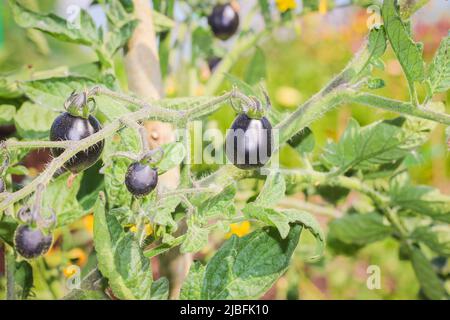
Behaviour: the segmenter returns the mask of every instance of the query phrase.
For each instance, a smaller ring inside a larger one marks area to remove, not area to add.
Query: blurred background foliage
[[[266,73],[266,85],[274,107],[283,111],[292,110],[324,86],[331,77],[343,68],[352,57],[367,33],[367,12],[364,8],[350,7],[339,8],[329,11],[325,1],[318,1],[319,11],[310,13],[277,30],[261,42],[257,49],[265,53],[261,61]],[[419,287],[410,264],[398,258],[398,242],[390,239],[370,245],[359,251],[350,247],[351,256],[340,254],[328,246],[325,257],[314,263],[305,262],[303,258],[313,246],[314,239],[308,239],[309,234],[304,234],[301,241],[310,245],[304,245],[297,251],[290,269],[263,298],[268,299],[418,299]],[[27,31],[17,26],[14,22],[6,1],[0,1],[0,74],[19,79],[35,79],[48,76],[65,75],[71,67],[96,60],[94,53],[88,48],[56,41],[36,31]],[[73,264],[80,265],[83,276],[97,264],[92,250],[92,216],[88,216],[70,226],[59,229],[55,236],[56,242],[51,251],[42,259],[32,262],[34,267],[32,297],[44,299],[59,298],[66,292],[65,281],[73,272],[68,266]],[[445,139],[445,128],[439,124],[425,145],[406,160],[415,183],[432,185],[439,188],[443,193],[450,194],[450,158]],[[315,151],[318,155],[328,139],[337,141],[351,117],[355,118],[361,125],[396,116],[385,112],[356,105],[347,105],[328,113],[312,126],[316,142]],[[414,17],[414,40],[424,42],[425,61],[430,61],[442,38],[450,28],[450,6],[447,1],[433,0]],[[171,71],[165,79],[166,96],[203,95],[204,85],[210,74],[206,61],[197,63],[194,72],[196,80],[194,89],[190,83],[191,73],[187,72],[182,57],[171,57]],[[407,83],[403,78],[401,68],[390,49],[384,57],[385,72],[376,71],[387,85],[378,92],[383,95],[402,100],[408,99]],[[45,11],[53,11],[63,16],[68,13],[64,10],[71,4],[88,5],[89,1],[24,0],[29,7]],[[210,117],[208,126],[214,126],[226,132],[235,115],[231,107],[224,107]],[[370,264],[379,265],[382,271],[381,290],[368,290],[366,284],[367,275],[366,270]],[[30,168],[28,180],[41,170],[47,154],[35,153],[26,159],[24,164]],[[239,78],[245,78],[247,67],[253,58],[253,52],[248,52],[233,66],[231,73]],[[206,259],[212,255],[216,247],[229,235],[217,234],[195,259]],[[297,166],[301,161],[297,154],[286,147],[282,154],[281,162],[287,166]],[[345,201],[337,203],[336,211],[343,211],[358,202],[357,197],[350,195]],[[241,237],[252,229],[248,222],[232,226],[231,231]],[[126,88],[126,78],[121,60],[118,56],[115,66],[121,82]],[[89,10],[100,25],[104,18],[95,7]],[[447,113],[450,111],[448,103],[450,96],[448,92],[437,98],[446,102]],[[3,276],[0,280],[0,299],[4,294],[5,282]],[[219,91],[231,88],[230,82],[224,80]],[[11,134],[11,128],[2,127],[0,133],[4,136]],[[319,217],[325,229],[329,218],[324,215]],[[154,273],[158,273],[158,261],[152,259]],[[3,261],[0,261],[0,275],[4,272]],[[93,175],[98,168],[89,169]],[[226,43],[223,49],[232,44]]]

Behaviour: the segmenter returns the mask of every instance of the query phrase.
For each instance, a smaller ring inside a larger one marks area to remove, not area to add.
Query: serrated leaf
[[[224,243],[210,261],[206,267],[201,293],[201,299],[256,299],[262,296],[286,270],[288,266],[293,252],[297,245],[302,227],[298,225],[292,228],[287,238],[282,240],[275,228],[270,228],[262,229],[255,231],[244,237],[240,238],[234,235]]]
[[[94,208],[94,239],[95,249],[97,253],[98,267],[102,275],[109,279],[109,284],[116,296],[121,299],[149,299],[152,285],[152,278],[150,262],[147,258],[145,258],[139,245],[135,239],[132,233],[125,233],[117,220],[113,215],[106,212],[105,203],[101,195]]]
[[[58,114],[54,112],[27,101],[21,107],[17,112],[14,117],[15,126],[20,136],[25,139],[33,140],[37,140],[45,138],[48,138],[50,128],[54,120]]]
[[[180,296],[181,300],[201,300],[201,293],[204,275],[206,267],[196,260],[191,266],[188,274],[185,280],[181,289]]]
[[[319,223],[312,215],[307,212],[298,210],[276,210],[268,208],[264,208],[259,206],[254,203],[248,203],[242,210],[242,211],[246,217],[256,219],[264,223],[269,226],[276,227],[283,239],[287,237],[290,231],[292,224],[301,224],[304,228],[308,229],[315,238],[317,243],[316,252],[311,259],[316,258],[322,255],[325,241],[325,237]]]
[[[419,227],[414,229],[410,236],[412,240],[418,241],[423,243],[432,250],[442,256],[450,257],[450,225],[436,225],[434,226]]]
[[[193,205],[197,206],[197,214],[201,219],[206,220],[216,217],[220,216],[229,218],[235,215],[236,211],[234,204],[234,198],[236,194],[236,188],[235,184],[230,184],[218,193],[214,194],[208,193],[201,193],[193,196],[190,200]]]
[[[162,277],[152,283],[151,288],[150,300],[167,300],[169,295],[169,282],[167,278],[163,277]]]
[[[394,1],[383,1],[382,15],[387,36],[392,47],[410,84],[416,81],[422,81],[424,78],[424,64],[422,54],[422,49],[412,40],[410,32],[410,26],[402,21],[397,11]]]
[[[265,55],[261,48],[255,47],[255,52],[246,70],[245,78],[245,82],[250,85],[254,85],[259,83],[266,78],[266,60]]]
[[[76,76],[70,76],[66,77],[57,77],[30,81],[20,82],[19,85],[20,89],[24,92],[27,97],[42,108],[46,108],[53,111],[64,111],[64,103],[73,91],[82,92],[91,88],[99,84],[99,83],[89,78]],[[125,114],[130,112],[126,105],[106,96],[101,95],[95,97],[96,104],[98,112],[102,114],[107,120],[112,121]]]
[[[111,32],[107,34],[106,39],[106,51],[112,56],[116,51],[125,46],[128,41],[132,35],[136,27],[138,26],[139,22],[138,20],[133,20],[128,22],[117,28],[115,32]]]
[[[173,143],[169,143],[162,146],[164,153],[162,160],[158,164],[158,174],[162,174],[175,167],[181,164],[185,156],[186,152],[183,144],[179,142],[175,142]]]
[[[23,260],[16,264],[16,268],[14,274],[14,282],[16,286],[19,290],[17,294],[20,299],[25,300],[30,294],[31,290],[33,286],[33,271],[31,265],[27,261]]]
[[[269,208],[273,207],[284,197],[286,190],[286,184],[283,176],[278,172],[269,174],[262,189],[260,193],[254,202],[254,204],[262,207]]]
[[[369,61],[374,61],[378,59],[385,53],[387,46],[387,41],[386,34],[385,30],[383,26],[380,26],[380,28],[374,28],[370,31],[369,36],[368,45],[368,49],[370,53],[370,57]]]
[[[17,221],[16,221],[11,218],[7,217],[3,217],[3,218],[0,222],[0,240],[4,241],[4,242],[13,247],[14,245],[13,243],[14,233],[16,229],[18,224]]]
[[[8,105],[4,104],[5,105],[0,105],[0,125],[8,125],[13,124],[16,111],[16,107],[12,105]]]
[[[153,223],[164,226],[170,226],[174,232],[177,227],[177,222],[173,219],[172,214],[175,210],[182,200],[180,196],[174,195],[175,196],[166,197],[161,200],[156,207],[155,212],[153,218]]]
[[[316,248],[315,252],[313,256],[309,257],[311,259],[315,259],[321,257],[323,253],[325,246],[325,236],[321,227],[317,219],[311,214],[307,212],[293,209],[281,211],[290,219],[291,223],[295,223],[300,224],[311,233],[314,237],[316,241]]]
[[[441,281],[435,273],[431,264],[419,249],[415,248],[412,248],[411,255],[411,262],[417,278],[418,278],[419,282],[424,293],[429,299],[438,300],[446,299],[447,294],[443,285]]]
[[[123,128],[119,133],[112,137],[106,139],[105,146],[102,156],[104,163],[108,165],[103,170],[105,177],[105,188],[109,201],[110,208],[126,206],[124,207],[129,207],[132,196],[128,191],[124,182],[126,173],[131,160],[122,157],[111,159],[111,155],[115,153],[124,151],[137,153],[139,152],[140,144],[139,140],[135,132],[129,128]]]
[[[325,164],[330,167],[336,167],[344,172],[351,168],[366,170],[375,170],[379,169],[380,165],[391,163],[406,156],[415,148],[422,144],[430,132],[428,126],[430,121],[422,122],[418,122],[400,117],[395,119],[389,120],[378,121],[367,126],[361,128],[355,119],[351,119],[346,129],[338,143],[331,142],[326,145],[322,158]]]
[[[19,88],[24,92],[27,97],[42,108],[46,108],[55,111],[63,111],[64,103],[73,91],[82,91],[92,87],[96,84],[91,79],[80,77],[68,76],[70,77],[61,77],[21,82],[19,84]]]
[[[392,203],[402,208],[416,213],[422,215],[429,216],[436,220],[450,223],[450,196],[442,194],[439,190],[429,186],[421,185],[412,185],[409,178],[406,174],[396,176],[391,182],[390,185],[389,193]]]
[[[83,174],[79,174],[69,183],[68,181],[69,177],[69,173],[66,173],[59,176],[50,183],[45,190],[43,198],[43,206],[44,210],[49,210],[50,207],[57,215],[57,226],[64,226],[77,220],[87,213],[78,202],[76,197],[79,190]]]
[[[182,253],[197,252],[204,248],[208,243],[209,230],[201,227],[195,224],[188,221],[188,230],[186,234],[186,238],[180,248],[180,252]]]
[[[446,37],[442,39],[441,43],[435,55],[432,63],[428,71],[431,90],[433,93],[446,92],[450,87],[450,36],[446,36]]]
[[[68,21],[54,14],[43,14],[31,11],[14,0],[10,0],[9,2],[15,20],[18,25],[24,28],[35,28],[56,38],[63,41],[91,46],[95,45],[99,43],[98,33],[95,24],[90,16],[85,10],[77,8],[80,12],[73,12],[75,19],[73,22]]]
[[[371,213],[367,214],[355,214],[347,215],[341,218],[332,221],[329,226],[329,236],[337,239],[347,244],[351,244],[364,245],[381,240],[389,236],[393,231],[391,227],[383,223],[383,218],[377,213]]]

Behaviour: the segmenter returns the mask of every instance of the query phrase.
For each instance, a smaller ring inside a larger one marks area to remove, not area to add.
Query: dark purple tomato
[[[34,228],[26,224],[17,227],[14,237],[14,242],[16,251],[23,257],[27,259],[31,259],[36,258],[45,254],[50,248],[52,244],[53,239],[52,235],[45,235],[40,229]]]
[[[50,141],[60,141],[64,140],[77,141],[81,140],[97,132],[102,128],[99,122],[95,117],[91,115],[86,119],[74,116],[66,112],[58,116],[53,123],[50,132]],[[65,163],[63,167],[74,173],[78,173],[88,168],[97,162],[101,155],[104,145],[104,140],[101,140],[87,149],[79,152]],[[63,153],[65,149],[55,148],[50,151],[52,151],[52,155],[56,157]]]
[[[149,165],[136,162],[131,164],[128,168],[125,178],[125,183],[130,193],[138,197],[147,195],[154,190],[157,184],[158,180],[158,175],[157,170],[152,168]]]
[[[262,117],[261,119],[253,119],[242,113],[241,115],[237,116],[227,133],[226,142],[226,154],[228,159],[237,167],[241,169],[256,169],[265,165],[269,160],[272,154],[272,139],[273,141],[272,125],[266,117]]]
[[[216,5],[213,9],[212,13],[208,17],[208,23],[211,27],[212,31],[216,37],[222,40],[226,40],[230,38],[234,34],[238,28],[239,24],[239,15],[229,2],[228,4],[222,4]]]
[[[222,58],[214,56],[209,58],[208,57],[207,64],[208,62],[208,66],[211,72],[214,72],[216,68],[219,64],[221,62]]]

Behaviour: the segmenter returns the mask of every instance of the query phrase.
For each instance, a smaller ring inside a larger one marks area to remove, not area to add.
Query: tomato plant
[[[306,260],[321,261],[325,249],[352,254],[363,247],[390,237],[399,244],[399,258],[410,261],[425,299],[448,299],[447,276],[442,270],[450,254],[450,197],[431,186],[414,184],[405,165],[406,159],[423,145],[437,125],[450,126],[450,117],[440,99],[450,86],[449,36],[444,37],[431,63],[424,62],[421,44],[414,41],[411,29],[413,14],[427,1],[348,1],[357,6],[377,5],[382,23],[367,29],[367,38],[351,61],[318,92],[291,112],[273,107],[265,86],[264,51],[256,47],[281,28],[290,28],[299,16],[321,10],[316,1],[303,1],[303,10],[297,10],[293,1],[255,0],[248,16],[243,16],[237,1],[153,1],[152,7],[145,1],[98,0],[96,4],[106,16],[107,26],[97,26],[88,11],[81,8],[75,20],[29,8],[17,0],[9,0],[9,7],[16,23],[31,32],[89,48],[96,57],[94,62],[69,68],[63,75],[52,69],[33,79],[17,79],[9,75],[0,79],[1,123],[14,123],[18,134],[1,142],[0,197],[0,238],[5,247],[7,299],[27,298],[33,285],[33,268],[42,268],[42,256],[51,251],[64,251],[63,239],[69,236],[68,226],[91,218],[95,261],[76,287],[69,287],[64,297],[68,299],[254,299],[262,297],[289,268],[294,253],[303,246],[300,236],[308,231],[316,241]],[[352,118],[338,141],[329,141],[323,149],[315,146],[313,124],[329,111],[351,103],[395,113],[396,117],[379,121],[363,126]],[[208,117],[229,106],[236,114],[224,138],[210,146],[208,158],[201,146],[199,162],[197,125],[209,126]],[[383,85],[397,91],[396,83],[387,83],[378,76],[383,73],[383,58],[388,48],[393,52],[407,82],[409,101],[400,101],[376,93]],[[30,149],[49,149],[53,157],[41,172],[21,184],[11,177],[28,173],[22,162]],[[334,210],[336,202],[357,193],[363,203],[332,219],[325,230],[310,209]],[[181,60],[183,94],[163,93],[175,71],[170,61],[187,50],[189,54]],[[251,56],[245,80],[229,74],[233,65],[246,54]],[[287,149],[301,159],[301,167],[283,166],[279,155]],[[63,259],[76,263],[87,260],[83,253],[70,251]],[[192,255],[213,246],[213,253],[202,261],[192,262]],[[213,234],[227,234],[232,233],[223,243],[212,242]],[[307,200],[315,196],[321,196],[328,203],[320,206]],[[247,230],[251,221],[251,232],[235,232],[236,224],[245,223]],[[152,273],[151,259],[159,260],[159,275]],[[200,78],[200,65],[209,66],[207,79]],[[262,28],[251,23],[255,14],[261,17]],[[78,276],[76,269],[63,271],[66,277]],[[300,203],[294,195],[303,195],[307,201]],[[203,92],[195,92],[200,81]],[[125,68],[127,81],[121,78]]]

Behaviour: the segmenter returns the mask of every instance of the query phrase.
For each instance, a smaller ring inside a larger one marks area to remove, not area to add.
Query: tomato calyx
[[[94,113],[96,108],[96,101],[92,96],[89,91],[84,91],[80,93],[73,91],[69,97],[64,104],[64,109],[71,115],[75,117],[80,117],[86,119],[88,119],[90,115]]]

